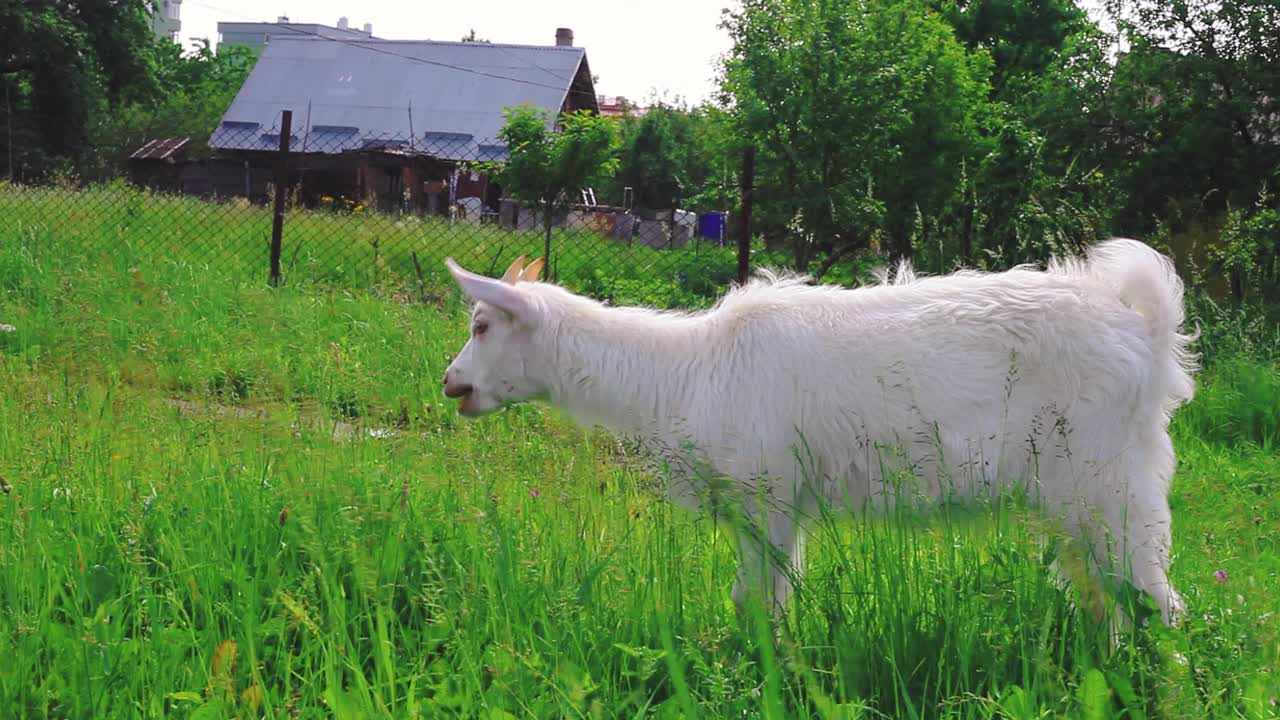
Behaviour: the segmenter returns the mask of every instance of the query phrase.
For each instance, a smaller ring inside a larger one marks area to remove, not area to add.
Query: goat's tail
[[[1086,274],[1114,290],[1122,301],[1146,319],[1152,338],[1156,364],[1153,370],[1154,389],[1162,399],[1166,413],[1172,413],[1179,405],[1192,399],[1195,389],[1192,373],[1197,369],[1197,360],[1189,347],[1199,335],[1183,333],[1185,314],[1183,302],[1184,286],[1171,260],[1146,244],[1126,238],[1116,238],[1101,243],[1089,249]]]

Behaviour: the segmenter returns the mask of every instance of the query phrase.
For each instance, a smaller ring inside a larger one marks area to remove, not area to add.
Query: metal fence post
[[[292,110],[284,110],[282,114],[281,133],[274,181],[275,185],[274,212],[270,256],[270,284],[275,287],[280,283],[280,267],[284,213],[284,201],[288,178],[288,156],[289,152],[292,120]]]
[[[739,285],[745,284],[748,278],[750,266],[751,217],[752,210],[755,168],[755,148],[752,144],[744,147],[743,162],[743,171],[741,183],[741,220],[739,229],[737,274]]]

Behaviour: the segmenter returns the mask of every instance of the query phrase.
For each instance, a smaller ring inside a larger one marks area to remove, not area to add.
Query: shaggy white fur
[[[853,290],[807,283],[807,278],[764,271],[704,313],[684,313],[608,306],[521,274],[519,259],[502,281],[479,276],[445,262],[474,305],[471,337],[445,374],[446,395],[462,398],[461,413],[474,418],[514,402],[543,397],[580,420],[644,438],[687,472],[676,473],[671,495],[692,506],[714,502],[765,519],[768,546],[744,536],[735,602],[760,589],[781,609],[792,590],[788,571],[761,558],[778,555],[799,568],[803,520],[822,501],[838,507],[886,507],[893,502],[903,468],[914,478],[913,497],[929,499],[987,495],[1018,486],[1091,551],[1108,548],[1126,562],[1125,580],[1154,598],[1166,623],[1174,621],[1183,604],[1167,578],[1171,532],[1167,492],[1176,461],[1167,428],[1171,412],[1193,396],[1191,337],[1183,333],[1182,284],[1169,260],[1139,241],[1116,239],[1092,247],[1086,258],[1054,259],[1044,271],[1023,266],[1000,274],[972,271],[919,279],[903,264],[892,281]]]

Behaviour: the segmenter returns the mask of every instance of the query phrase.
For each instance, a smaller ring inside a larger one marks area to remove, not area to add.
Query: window
[[[180,11],[180,3],[166,0],[165,4],[166,14],[169,19],[178,20]]]

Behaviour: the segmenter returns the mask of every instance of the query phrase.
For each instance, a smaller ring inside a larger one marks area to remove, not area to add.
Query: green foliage
[[[970,48],[988,47],[994,63],[991,82],[995,98],[1016,98],[1025,83],[1033,83],[1055,63],[1062,49],[1070,37],[1087,29],[1089,24],[1086,12],[1073,0],[933,0],[929,3],[954,27],[958,38]]]
[[[981,157],[979,129],[984,121],[990,60],[983,52],[969,52],[956,41],[950,28],[920,2],[889,0],[748,0],[726,20],[734,45],[725,63],[725,90],[746,138],[760,147],[758,209],[762,225],[782,235],[796,250],[796,265],[805,268],[810,257],[852,245],[865,246],[876,232],[885,232],[898,254],[910,255],[909,230],[917,211],[933,221],[956,191],[958,174],[965,161]]]
[[[1121,141],[1107,149],[1114,155],[1115,169],[1129,187],[1129,201],[1118,210],[1122,223],[1138,231],[1149,230],[1159,219],[1178,227],[1194,219],[1220,216],[1229,207],[1250,205],[1259,185],[1280,167],[1280,139],[1274,121],[1280,108],[1280,76],[1273,71],[1280,48],[1280,26],[1272,0],[1227,0],[1222,2],[1141,0],[1106,3],[1128,50],[1115,67],[1108,118]]]
[[[243,46],[228,46],[215,53],[207,40],[201,40],[193,51],[186,53],[175,43],[160,40],[152,47],[156,80],[160,89],[159,97],[145,103],[131,103],[112,113],[96,117],[92,129],[98,171],[88,170],[93,177],[107,176],[123,167],[128,156],[145,142],[159,137],[190,137],[189,155],[194,158],[208,157],[210,153],[207,142],[256,63],[255,51]]]
[[[608,185],[608,197],[616,204],[622,204],[625,187],[631,187],[633,207],[649,209],[681,208],[694,210],[723,209],[733,206],[737,192],[737,172],[741,163],[731,118],[721,109],[705,104],[691,109],[658,101],[649,105],[641,117],[627,116],[622,120],[618,170]]]
[[[152,73],[151,48],[155,38],[150,29],[147,0],[79,0],[75,2],[25,2],[10,0],[0,3],[0,71],[6,106],[6,165],[12,156],[12,174],[17,177],[42,177],[57,169],[76,168],[92,150],[89,128],[96,114],[113,112],[129,102],[147,102],[159,91]]]
[[[1256,201],[1258,187],[1270,183],[1280,162],[1280,76],[1273,71],[1280,52],[1280,19],[1271,0],[1107,2],[1096,8],[1114,29],[1105,31],[1073,0],[749,0],[725,18],[734,46],[724,61],[723,96],[744,140],[760,147],[755,227],[772,249],[789,248],[788,263],[803,269],[825,255],[819,273],[848,251],[867,247],[893,255],[916,255],[921,268],[944,272],[957,261],[995,269],[1077,250],[1109,234],[1169,240],[1185,272],[1198,266],[1229,277],[1235,297],[1274,300],[1280,293],[1274,225],[1275,200]],[[1222,238],[1192,246],[1178,238],[1202,225],[1221,229]]]
[[[551,241],[553,224],[577,201],[576,193],[612,175],[617,169],[617,132],[612,122],[588,111],[565,113],[553,119],[547,112],[527,104],[505,109],[506,121],[498,136],[509,147],[509,158],[505,162],[477,164],[497,179],[507,194],[537,208],[543,223],[545,235],[544,257],[552,264]]]
[[[1219,268],[1229,274],[1234,297],[1239,302],[1244,302],[1249,294],[1257,294],[1259,299],[1273,303],[1280,302],[1280,204],[1275,193],[1263,191],[1251,208],[1234,208],[1229,210],[1218,241],[1209,250],[1209,259]],[[1248,293],[1247,288],[1257,288],[1253,293]]]

